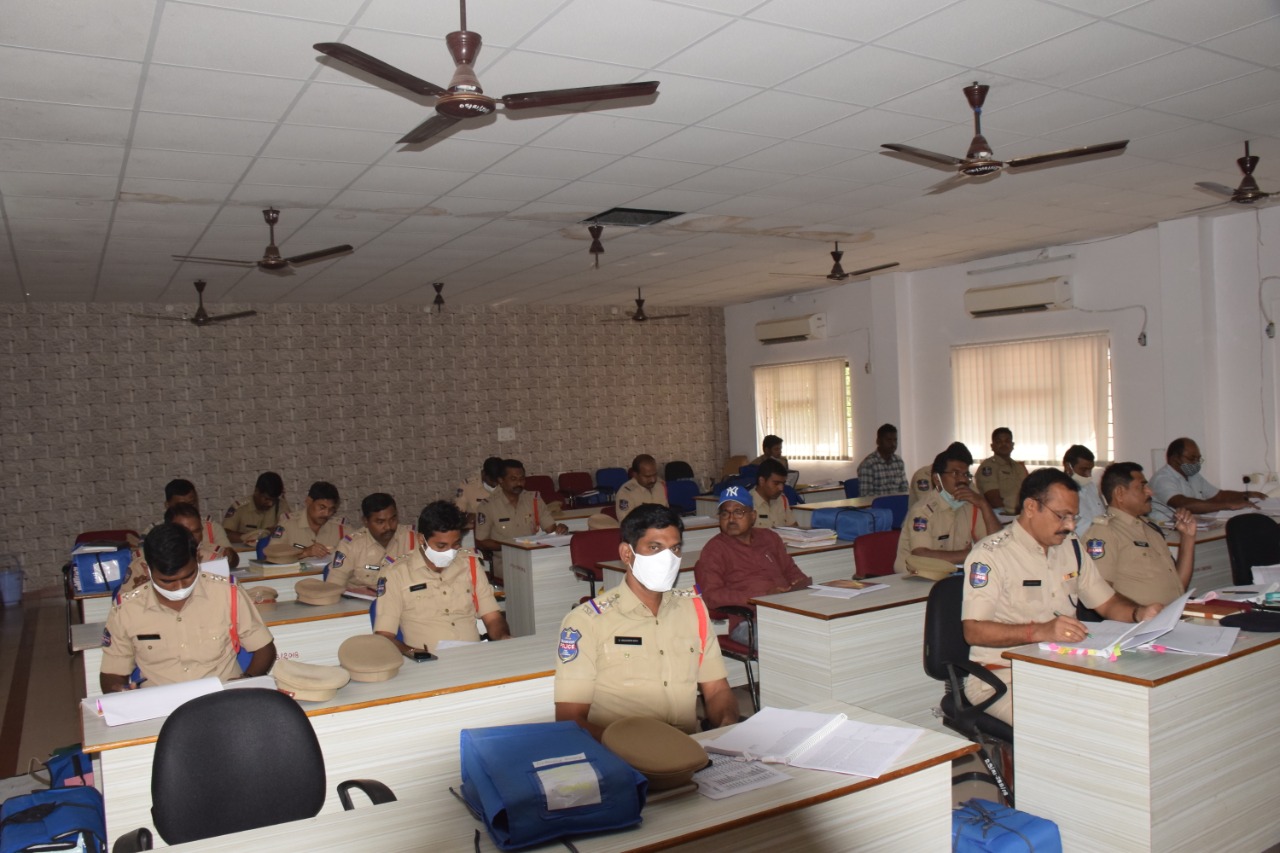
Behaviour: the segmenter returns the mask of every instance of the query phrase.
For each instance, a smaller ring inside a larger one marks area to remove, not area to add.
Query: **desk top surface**
[[[858,508],[871,507],[875,498],[869,497],[856,497],[810,502],[791,507],[793,511],[817,510],[823,509]]]
[[[917,576],[889,575],[866,579],[866,584],[885,583],[889,588],[864,593],[849,599],[821,596],[808,589],[754,598],[749,602],[759,607],[787,612],[819,620],[833,620],[927,601],[933,582]]]
[[[872,788],[975,752],[978,746],[954,736],[926,730],[884,776],[874,779],[789,767],[777,767],[792,780],[716,801],[693,793],[652,801],[646,805],[641,825],[628,830],[572,840],[579,851],[598,853],[662,849],[707,838],[714,834]],[[377,807],[376,819],[371,819],[368,808],[323,814],[309,821],[285,824],[174,846],[174,850],[190,851],[241,850],[249,848],[342,851],[364,848],[383,851],[472,850],[474,831],[480,826],[463,805],[443,791],[427,800],[394,802]],[[844,712],[852,720],[883,725],[906,725],[900,721],[840,702],[828,701],[805,708],[826,713]],[[538,850],[565,850],[557,843],[532,848]],[[481,839],[481,850],[494,849],[487,835]],[[695,736],[701,741],[716,736],[716,731]]]
[[[807,554],[828,553],[852,548],[852,540],[837,540],[833,543],[813,548],[801,548],[787,547],[787,553],[795,559]],[[701,549],[683,551],[680,572],[686,572],[693,571],[702,550]],[[624,572],[626,568],[624,563],[620,560],[600,561],[601,568]],[[849,572],[852,576],[852,564]]]
[[[555,644],[545,637],[529,636],[493,643],[484,643],[442,650],[437,661],[418,663],[406,659],[396,677],[384,682],[351,682],[327,701],[299,703],[308,716],[316,716],[449,694],[554,675]],[[164,722],[163,718],[109,728],[98,714],[81,703],[82,742],[86,751],[93,752],[154,742]],[[548,717],[553,712],[549,704]]]
[[[1002,657],[1012,661],[1053,668],[1085,675],[1121,681],[1147,687],[1156,687],[1249,655],[1280,648],[1280,634],[1242,633],[1238,637],[1231,653],[1223,658],[1136,650],[1123,652],[1113,662],[1102,656],[1070,655],[1040,649],[1037,644],[1016,647],[1003,652]]]

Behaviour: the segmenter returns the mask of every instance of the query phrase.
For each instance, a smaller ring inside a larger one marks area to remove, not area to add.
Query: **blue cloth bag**
[[[82,850],[92,853],[104,853],[107,849],[103,798],[99,791],[91,786],[55,788],[9,798],[0,807],[0,853],[23,853],[27,851]]]
[[[1063,853],[1058,826],[1052,821],[986,800],[969,799],[953,812],[952,853]]]
[[[621,829],[639,824],[647,793],[648,780],[603,746],[573,721],[465,729],[460,736],[462,795],[473,811],[480,815],[496,845],[503,850],[513,850],[574,835]]]

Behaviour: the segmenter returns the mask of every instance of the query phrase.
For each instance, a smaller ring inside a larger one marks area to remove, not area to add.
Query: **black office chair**
[[[664,470],[664,480],[669,483],[674,481],[685,480],[695,480],[694,472],[691,466],[688,462],[680,460],[674,460],[666,463]]]
[[[1274,565],[1280,562],[1280,526],[1270,517],[1259,514],[1246,514],[1229,518],[1225,527],[1227,549],[1231,568],[1233,585],[1248,585],[1253,583],[1252,567],[1262,565]]]
[[[162,839],[170,845],[314,817],[324,805],[326,780],[323,755],[311,722],[294,700],[275,690],[247,688],[226,690],[198,697],[178,707],[160,729],[153,760],[151,786],[153,823]],[[397,799],[388,787],[374,780],[352,780],[337,786],[343,809],[352,810],[351,788],[360,788],[375,805]],[[113,853],[152,849],[152,833],[144,827],[120,837],[113,846]]]
[[[927,675],[944,683],[944,694],[940,704],[943,724],[978,744],[980,757],[989,773],[966,773],[953,778],[953,784],[980,779],[995,785],[1011,808],[1014,802],[1012,788],[988,751],[988,745],[999,752],[1012,750],[1013,726],[987,713],[987,709],[1007,692],[1007,686],[989,670],[969,660],[969,645],[964,636],[961,615],[964,577],[954,576],[935,582],[926,604],[923,663]],[[963,687],[966,677],[976,677],[995,688],[995,694],[978,705],[972,704],[965,695]]]

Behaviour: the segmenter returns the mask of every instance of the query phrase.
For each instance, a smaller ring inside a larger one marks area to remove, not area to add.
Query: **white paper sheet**
[[[207,561],[199,565],[200,571],[211,574],[219,575],[225,578],[230,578],[231,572],[228,560],[225,558],[218,558],[216,559]]]
[[[1224,627],[1217,625],[1203,625],[1181,622],[1168,632],[1159,637],[1154,643],[1145,644],[1139,648],[1156,651],[1169,651],[1197,655],[1221,657],[1229,654],[1240,631],[1238,627]]]
[[[791,777],[773,766],[753,761],[740,761],[724,756],[711,756],[712,765],[694,774],[693,779],[698,787],[699,793],[711,799],[724,799],[734,795],[788,781]]]
[[[191,699],[222,690],[222,684],[215,676],[192,681],[107,694],[86,701],[96,701],[96,706],[108,727],[164,717],[171,713],[178,707]]]
[[[849,599],[866,593],[888,588],[888,584],[869,584],[861,588],[851,588],[837,587],[821,584],[816,584],[809,587],[811,594],[816,596]]]

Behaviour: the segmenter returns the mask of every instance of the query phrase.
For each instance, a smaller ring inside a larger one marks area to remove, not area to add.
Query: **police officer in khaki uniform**
[[[502,466],[503,460],[499,457],[490,457],[485,459],[479,474],[460,483],[456,491],[455,502],[464,512],[471,516],[470,523],[474,525],[474,517],[481,501],[486,500],[498,486],[498,481],[502,475]]]
[[[651,455],[642,454],[635,457],[631,465],[632,478],[620,487],[615,496],[615,513],[619,522],[623,521],[628,513],[636,507],[645,503],[653,503],[665,506],[669,505],[666,484],[658,478],[657,463]]]
[[[229,539],[239,542],[252,543],[261,537],[270,535],[278,525],[281,515],[290,511],[290,506],[284,496],[283,480],[278,473],[268,471],[259,475],[252,493],[248,498],[234,502],[226,511],[222,524]]]
[[[759,465],[756,487],[750,493],[757,516],[753,527],[769,529],[780,526],[796,526],[796,518],[782,487],[786,484],[787,469],[775,459],[767,459]]]
[[[476,547],[492,554],[493,571],[497,577],[501,577],[501,547],[503,542],[513,542],[516,537],[533,535],[539,532],[568,533],[567,525],[558,523],[539,495],[524,489],[525,472],[523,463],[514,459],[506,459],[503,464],[499,485],[485,502],[479,505],[476,516],[475,539]]]
[[[418,547],[419,539],[412,525],[400,526],[398,522],[398,508],[394,498],[386,493],[373,493],[363,499],[361,506],[365,527],[358,531],[345,535],[335,551],[326,581],[351,589],[373,594],[378,580],[389,567]]]
[[[489,640],[509,639],[509,628],[478,558],[470,550],[460,548],[466,524],[466,515],[451,501],[436,501],[423,508],[418,520],[419,546],[394,565],[377,583],[377,608],[374,631],[391,639],[405,656],[412,657],[415,651],[431,651],[442,639],[478,642],[481,638],[476,626],[477,618],[483,621]],[[398,629],[403,632],[403,641],[394,639]]]
[[[277,657],[273,639],[249,597],[239,587],[218,576],[199,572],[196,541],[183,526],[165,521],[148,533],[143,546],[146,562],[153,569],[149,583],[125,594],[109,613],[104,632],[100,684],[103,694],[129,689],[129,676],[136,665],[147,685],[162,685],[214,676],[226,681],[243,675],[236,658],[235,643],[254,654],[243,676],[266,675]]]
[[[1112,621],[1140,622],[1160,612],[1162,604],[1139,605],[1110,588],[1072,533],[1078,509],[1078,485],[1061,470],[1042,468],[1026,477],[1019,492],[1022,510],[1010,527],[980,541],[966,558],[964,593],[961,617],[966,641],[970,643],[970,659],[990,670],[1011,688],[987,712],[1012,724],[1011,668],[1000,655],[1006,648],[1038,642],[1074,643],[1085,640],[1089,630],[1073,616],[1077,600]],[[965,694],[974,704],[984,701],[996,691],[974,676],[966,679]]]
[[[301,513],[284,514],[263,552],[266,560],[273,563],[291,563],[301,559],[326,557],[332,554],[346,533],[346,520],[335,516],[340,502],[338,491],[330,482],[318,481],[311,485]]]
[[[198,508],[188,504],[175,504],[165,511],[164,522],[178,523],[188,530],[198,543],[198,561],[202,563],[221,558],[226,558],[230,568],[236,568],[239,563],[239,553],[232,548],[217,544],[215,523],[207,519],[202,520]]]
[[[1175,511],[1175,525],[1180,536],[1178,557],[1175,563],[1160,527],[1143,518],[1152,508],[1152,491],[1140,465],[1132,462],[1121,462],[1107,466],[1101,486],[1110,509],[1089,528],[1085,549],[1104,577],[1116,591],[1141,604],[1157,603],[1166,605],[1184,593],[1190,584],[1194,563],[1196,524],[1194,516],[1184,508]]]
[[[934,479],[932,473],[932,463],[920,468],[914,472],[909,481],[909,499],[908,506],[912,507],[925,497],[935,492]],[[945,450],[950,451],[957,451],[962,455],[957,457],[963,459],[968,467],[973,467],[973,458],[966,445],[961,442],[953,442]]]
[[[953,445],[937,456],[931,466],[934,489],[910,509],[902,526],[894,568],[898,573],[911,573],[906,561],[908,556],[921,556],[944,560],[954,564],[962,563],[974,543],[999,529],[1000,525],[990,505],[982,495],[970,488],[969,456],[967,451]]]
[[[164,488],[164,506],[166,511],[177,504],[189,504],[199,509],[199,499],[196,487],[191,481],[179,478],[169,481]],[[231,550],[231,544],[223,527],[219,524],[213,522],[212,516],[203,516],[203,521],[209,522],[210,538],[215,545]],[[155,525],[151,525],[143,533],[144,537]],[[135,540],[132,544],[137,545]]]
[[[981,462],[977,478],[978,489],[992,506],[1013,513],[1017,511],[1017,499],[1022,481],[1028,474],[1026,465],[1011,458],[1014,445],[1012,431],[1006,427],[1000,427],[993,431],[991,445],[994,454]]]
[[[728,685],[726,671],[704,602],[693,589],[672,590],[680,565],[683,525],[677,511],[658,505],[640,505],[622,523],[619,556],[627,568],[624,582],[571,611],[563,620],[558,644],[554,693],[556,720],[573,720],[599,740],[604,728],[619,718],[640,716],[657,719],[690,733],[697,731],[696,700],[700,689],[710,723],[718,727],[738,721],[737,702]]]

